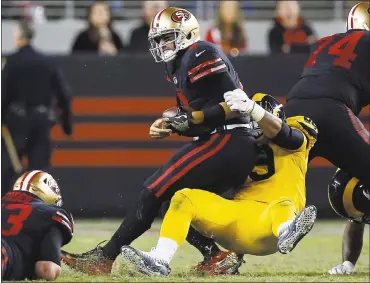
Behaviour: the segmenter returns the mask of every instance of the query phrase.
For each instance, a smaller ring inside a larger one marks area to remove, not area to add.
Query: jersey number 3
[[[333,66],[341,67],[346,69],[350,69],[354,60],[355,60],[357,56],[354,51],[358,43],[361,38],[366,33],[362,32],[356,32],[345,36],[337,42],[333,42],[335,39],[335,35],[322,38],[317,42],[318,46],[306,63],[304,67],[313,67],[316,63],[316,58],[320,52],[324,52],[325,47],[329,46],[327,54],[332,55],[336,57],[333,61]],[[330,47],[330,42],[332,44]]]
[[[6,209],[10,211],[11,211],[11,215],[7,218],[7,223],[12,225],[9,229],[2,229],[0,233],[4,236],[14,236],[18,234],[21,230],[23,227],[23,222],[28,219],[28,218],[32,211],[32,207],[28,205],[20,204],[7,204],[9,205],[5,205]]]

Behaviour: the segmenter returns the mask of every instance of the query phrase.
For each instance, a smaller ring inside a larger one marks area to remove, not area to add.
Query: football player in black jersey
[[[315,146],[310,153],[310,160],[317,156],[323,157],[352,176],[358,178],[366,187],[370,188],[370,136],[368,131],[357,117],[363,107],[370,104],[370,1],[357,3],[350,11],[347,22],[347,31],[322,38],[313,47],[313,51],[305,65],[301,79],[297,82],[288,95],[287,102],[284,108],[288,117],[302,115],[310,117],[316,124],[320,133]],[[362,242],[363,232],[363,225],[348,222],[343,239],[343,261],[349,261],[348,255],[356,254],[353,266],[357,260],[359,255],[357,243]]]
[[[163,202],[170,200],[175,193],[185,187],[209,190],[215,193],[221,193],[231,188],[240,186],[252,170],[258,155],[258,150],[248,117],[239,117],[228,108],[223,97],[224,93],[242,87],[237,74],[229,60],[219,47],[211,43],[200,41],[199,25],[194,15],[183,9],[171,7],[159,12],[153,19],[149,33],[150,50],[156,62],[163,62],[167,79],[176,86],[176,96],[179,113],[173,117],[156,120],[150,128],[150,134],[153,139],[162,139],[175,132],[187,136],[193,136],[194,140],[180,148],[170,159],[145,181],[135,208],[129,212],[119,228],[105,247],[99,247],[80,255],[62,252],[62,260],[70,266],[90,274],[103,274],[110,273],[113,262],[120,252],[122,245],[128,245],[148,229],[149,229]],[[211,240],[200,236],[193,229],[188,237],[189,242],[196,244],[204,256],[217,256],[222,258],[225,254],[220,251]],[[210,249],[208,242],[212,245]]]
[[[60,253],[60,248],[71,241],[73,234],[73,219],[71,214],[61,207],[62,199],[58,185],[52,176],[45,172],[37,170],[34,170],[23,174],[16,182],[12,191],[7,193],[2,199],[1,220],[1,244],[2,280],[9,280],[42,279],[49,281],[55,279],[61,274]]]

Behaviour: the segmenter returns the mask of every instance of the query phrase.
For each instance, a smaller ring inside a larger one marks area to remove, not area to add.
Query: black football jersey
[[[196,110],[198,111],[211,106],[224,102],[223,93],[228,91],[243,87],[234,68],[228,58],[219,47],[209,42],[200,41],[195,43],[188,48],[179,52],[176,59],[171,62],[165,64],[167,80],[176,85],[176,92],[177,104],[185,109],[192,111]],[[217,74],[223,74],[226,78],[228,85],[221,85],[222,81],[209,80],[209,78]],[[225,124],[240,123],[244,123],[245,119],[241,118],[225,121]]]
[[[330,36],[322,38],[313,45],[311,54],[305,65],[303,72],[302,77],[315,76],[323,76],[327,80],[322,82],[318,81],[317,86],[313,86],[311,93],[311,97],[332,97],[341,99],[355,112],[370,103],[370,31],[360,30],[350,30],[346,32],[334,34]],[[308,98],[308,92],[295,92],[296,97]],[[320,87],[325,88],[325,91],[313,91]]]
[[[4,196],[2,200],[1,221],[1,233],[2,239],[6,241],[11,250],[9,253],[11,253],[15,262],[8,262],[13,266],[14,272],[19,279],[26,278],[33,278],[34,266],[40,250],[40,243],[44,235],[52,225],[59,228],[63,236],[63,245],[69,243],[73,236],[74,222],[71,214],[63,208],[53,205],[46,204],[42,200],[30,193],[18,191],[11,191]],[[9,261],[13,261],[10,257]]]

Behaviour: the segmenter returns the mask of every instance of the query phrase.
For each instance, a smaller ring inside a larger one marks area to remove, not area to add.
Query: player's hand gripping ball
[[[193,137],[203,135],[209,133],[214,129],[203,125],[192,124],[191,119],[191,112],[195,110],[191,109],[186,109],[178,107],[173,107],[164,111],[162,115],[164,121],[163,126],[164,128],[173,130],[171,131],[182,136]]]

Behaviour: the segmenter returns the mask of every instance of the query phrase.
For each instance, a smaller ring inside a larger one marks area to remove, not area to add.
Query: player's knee
[[[183,189],[181,190],[176,192],[172,198],[170,208],[174,210],[180,210],[184,209],[189,210],[194,208],[191,199],[191,189]]]
[[[53,281],[57,279],[61,273],[61,267],[53,262],[47,261],[38,261],[37,263],[36,261],[35,271],[37,278],[49,281]]]

